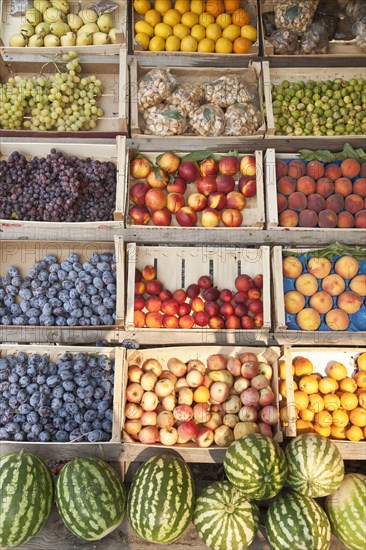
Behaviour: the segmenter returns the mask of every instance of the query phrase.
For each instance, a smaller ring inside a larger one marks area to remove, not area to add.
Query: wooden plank
[[[23,450],[37,454],[46,460],[71,460],[77,457],[93,457],[108,461],[118,461],[121,455],[122,447],[120,443],[109,442],[101,443],[90,443],[86,442],[80,443],[56,443],[58,442],[44,443],[16,442],[1,441],[0,446],[0,456]]]

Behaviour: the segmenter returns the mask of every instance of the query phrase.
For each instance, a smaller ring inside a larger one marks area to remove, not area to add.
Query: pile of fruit
[[[362,78],[357,78],[347,81],[339,78],[333,80],[321,81],[310,80],[306,81],[290,82],[286,80],[278,84],[271,84],[272,100],[272,105],[276,134],[292,136],[306,136],[310,135],[319,136],[361,135],[366,134],[366,80]]]
[[[113,18],[110,12],[104,12],[94,8],[81,9],[76,13],[70,13],[70,5],[67,0],[34,0],[32,8],[25,9],[25,19],[20,26],[18,34],[13,34],[9,39],[9,47],[56,47],[60,47],[116,44],[116,31],[114,27]]]
[[[7,269],[6,274],[0,278],[0,324],[5,325],[30,326],[28,325],[55,326],[62,327],[114,325],[116,316],[116,266],[114,254],[108,253],[92,253],[88,261],[82,263],[78,254],[72,253],[63,261],[58,261],[56,256],[50,254],[45,256],[33,265],[24,278],[17,267],[11,266]]]
[[[361,164],[355,159],[349,158],[339,163],[325,163],[315,160],[308,162],[297,160],[287,161],[276,159],[277,200],[280,226],[291,227],[350,228],[354,227],[362,229],[366,229],[366,161]]]
[[[166,365],[153,358],[146,359],[140,367],[132,362],[128,368],[128,384],[126,389],[125,422],[123,428],[126,433],[134,439],[144,444],[154,444],[159,442],[169,446],[194,441],[198,447],[209,447],[213,443],[221,447],[228,447],[233,441],[251,433],[262,433],[272,438],[272,427],[278,423],[279,417],[275,394],[271,387],[273,370],[269,364],[253,353],[246,352],[237,357],[218,354],[209,356],[205,361],[194,359],[184,362],[174,356],[166,361]]]
[[[330,361],[323,376],[315,372],[313,363],[306,357],[295,357],[292,363],[292,374],[294,378],[294,405],[288,408],[288,403],[281,406],[280,415],[282,425],[287,426],[289,416],[296,419],[297,434],[315,431],[325,437],[341,440],[359,441],[366,438],[366,353],[364,352],[357,357],[357,371],[350,375],[350,370],[342,363],[335,361]],[[286,379],[284,362],[280,362],[280,393],[286,401]]]
[[[284,256],[283,263],[284,300],[286,315],[286,324],[289,330],[324,331],[366,331],[366,256],[361,252],[360,260],[349,254],[337,254],[330,259],[324,256],[319,257],[310,253],[306,253],[298,257],[292,256]]]
[[[220,291],[213,283],[212,279],[206,275],[199,277],[197,284],[190,284],[186,289],[180,288],[173,291],[164,288],[161,282],[156,279],[157,274],[153,266],[148,265],[144,267],[142,271],[135,269],[134,328],[151,328],[190,329],[194,327],[216,329],[229,329],[233,330],[261,328],[263,324],[263,305],[262,298],[263,274],[258,274],[252,279],[249,275],[242,274],[236,277],[235,282],[236,293],[226,288]]]
[[[134,180],[140,180],[130,186],[129,197],[134,204],[129,210],[129,216],[136,225],[152,224],[159,226],[179,225],[185,227],[198,226],[205,227],[215,227],[219,226],[236,227],[246,224],[242,211],[253,203],[250,199],[256,195],[256,164],[255,157],[250,155],[241,158],[232,155],[222,156],[207,151],[201,152],[197,152],[181,157],[171,151],[157,156],[156,164],[152,164],[148,159],[139,154],[130,164],[130,174]]]
[[[247,54],[257,38],[257,29],[250,24],[250,15],[248,11],[240,7],[241,2],[237,0],[211,0],[206,2],[199,0],[177,0],[173,3],[169,0],[155,0],[154,4],[147,0],[134,0],[134,8],[136,13],[144,16],[144,19],[138,20],[135,24],[135,40],[143,50],[157,51],[214,53],[229,54],[233,53],[240,54]]]
[[[113,402],[114,362],[103,354],[95,355],[84,353],[71,354],[67,352],[52,360],[45,354],[20,352],[15,354],[9,354],[0,358],[0,390],[2,397],[0,408],[0,441],[37,442],[109,441],[112,434]]]

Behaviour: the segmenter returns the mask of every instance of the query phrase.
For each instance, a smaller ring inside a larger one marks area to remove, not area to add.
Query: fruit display
[[[114,18],[111,12],[119,8],[116,4],[103,7],[102,2],[94,6],[88,5],[79,10],[81,4],[71,4],[66,0],[34,0],[33,5],[25,10],[24,18],[19,23],[19,28],[17,33],[10,35],[8,46],[13,47],[62,47],[117,44],[117,39]],[[13,26],[11,19],[8,24]]]
[[[366,352],[359,352],[351,349],[343,351],[332,348],[325,351],[318,350],[308,351],[300,350],[301,355],[297,355],[295,350],[293,354],[292,371],[294,378],[294,402],[292,406],[292,397],[288,397],[286,389],[287,385],[284,362],[279,363],[280,393],[285,401],[281,404],[280,415],[283,425],[288,425],[289,417],[296,421],[297,433],[314,432],[318,433],[325,437],[340,440],[360,441],[366,439]]]
[[[44,526],[50,514],[53,502],[54,494],[53,481],[51,471],[42,459],[32,453],[22,452],[9,454],[0,457],[0,482],[1,506],[0,546],[6,548],[12,548],[26,543],[36,535]]]
[[[269,507],[266,518],[266,531],[269,542],[275,550],[279,550],[295,548],[306,548],[309,550],[329,550],[331,538],[331,530],[329,521],[325,512],[317,502],[309,497],[294,491],[290,491],[279,496]]]
[[[116,323],[116,258],[114,254],[106,252],[99,253],[93,252],[84,261],[78,253],[71,253],[62,261],[53,254],[46,255],[32,266],[24,276],[20,268],[11,264],[0,278],[0,325],[35,326],[81,327],[106,325],[110,326]]]
[[[117,175],[115,163],[88,158],[79,158],[75,156],[68,156],[52,148],[46,157],[34,156],[30,158],[14,150],[8,157],[0,161],[0,218],[15,220],[53,222],[80,222],[112,220],[115,208]]]
[[[112,436],[114,368],[114,360],[102,353],[94,354],[81,352],[74,354],[67,352],[51,360],[48,354],[32,353],[28,354],[22,351],[15,354],[11,353],[0,357],[0,390],[2,397],[0,408],[0,441],[35,442],[45,443],[55,441],[60,443],[85,441],[92,442],[103,442],[110,441]]]
[[[124,399],[124,423],[123,428],[126,441],[137,441],[144,444],[160,443],[169,446],[193,441],[199,447],[206,448],[214,444],[219,447],[227,447],[233,441],[251,433],[262,433],[271,438],[277,430],[279,419],[276,394],[271,386],[276,387],[272,366],[265,360],[266,353],[262,351],[255,353],[234,348],[231,356],[220,353],[209,354],[210,348],[197,359],[197,353],[187,354],[183,348],[174,348],[176,357],[166,354],[132,352],[128,359],[127,382]],[[226,353],[232,352],[230,347]]]
[[[148,50],[152,52],[162,52],[160,51],[191,53],[246,54],[250,53],[253,43],[257,40],[256,17],[253,17],[252,8],[248,3],[237,0],[211,0],[207,1],[195,0],[190,1],[182,0],[157,0],[153,2],[142,0],[135,0],[133,4],[135,13],[134,38],[137,50]]]
[[[82,74],[83,70],[78,55],[71,50],[68,54],[64,54],[60,60],[57,57],[45,63],[38,75],[30,76],[22,76],[18,75],[10,76],[6,82],[0,84],[0,127],[9,130],[17,130],[26,129],[36,131],[43,131],[74,132],[96,128],[98,120],[105,113],[99,106],[99,102],[102,95],[102,81],[94,75]],[[43,74],[45,67],[50,64],[54,65],[56,72]]]
[[[337,491],[327,497],[325,504],[332,530],[335,535],[345,546],[351,550],[363,550],[366,543],[366,530],[364,520],[364,515],[366,500],[366,476],[359,473],[345,474],[343,481]]]
[[[252,277],[243,273],[237,276],[234,281],[235,291],[228,288],[219,289],[209,275],[203,275],[198,278],[196,283],[189,284],[185,289],[181,288],[170,290],[164,287],[161,281],[157,279],[158,273],[152,265],[146,265],[141,271],[136,268],[135,272],[134,299],[133,303],[134,313],[133,321],[135,328],[150,328],[185,329],[200,328],[240,330],[259,329],[264,326],[263,305],[264,296],[262,295],[263,283],[263,274],[258,274]]]
[[[140,153],[130,164],[130,176],[132,180],[129,186],[129,217],[135,225],[177,226],[190,227],[194,226],[205,227],[225,227],[256,226],[260,221],[261,214],[258,209],[257,188],[257,157],[252,155],[218,155],[210,151],[198,151],[184,156],[168,151],[157,156],[154,162]],[[261,192],[261,180],[259,190]]]
[[[146,541],[161,544],[168,544],[174,541],[184,533],[192,519],[194,503],[194,481],[190,469],[182,459],[171,455],[166,454],[149,458],[139,468],[134,478],[128,495],[127,512],[130,525],[133,531]]]
[[[95,458],[76,458],[67,463],[62,469],[57,479],[55,497],[58,512],[66,526],[74,535],[82,539],[91,541],[100,540],[119,526],[125,514],[126,504],[126,495],[122,484],[115,470],[105,461]]]
[[[225,481],[219,481],[208,486],[200,493],[196,500],[195,504],[193,520],[194,525],[199,536],[209,548],[218,550],[228,548],[243,549],[248,547],[253,541],[256,536],[259,526],[259,508],[255,503],[247,500],[246,496],[229,482]]]
[[[366,331],[366,252],[361,249],[349,249],[338,243],[334,243],[327,248],[301,253],[295,255],[290,252],[286,252],[282,261],[284,297],[284,306],[286,314],[286,325],[289,330],[320,331]]]

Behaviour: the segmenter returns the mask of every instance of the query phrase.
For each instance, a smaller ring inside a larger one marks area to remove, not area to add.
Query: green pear
[[[64,15],[62,11],[53,7],[51,8],[46,9],[43,15],[43,20],[48,23],[50,24],[60,20],[64,20]]]
[[[53,7],[62,11],[65,15],[69,13],[70,11],[70,7],[67,1],[65,0],[50,0],[52,7]]]
[[[109,38],[107,34],[103,32],[97,32],[93,34],[93,45],[104,45],[109,43],[110,42]]]
[[[98,27],[95,23],[89,23],[84,25],[78,30],[78,34],[86,32],[87,33],[92,33],[99,32],[99,28]]]
[[[60,37],[70,31],[70,27],[65,23],[62,21],[58,21],[56,22],[51,24],[50,27],[50,32],[55,35],[55,36]]]
[[[28,45],[30,47],[42,47],[44,43],[43,37],[37,34],[35,34],[29,38]]]
[[[67,22],[71,30],[76,32],[77,31],[84,25],[83,21],[78,15],[74,14],[68,14],[67,17]]]
[[[30,37],[35,34],[35,30],[33,26],[29,23],[26,22],[21,25],[20,30],[21,34],[29,38]]]
[[[93,35],[92,33],[82,32],[83,33],[78,33],[76,39],[76,46],[92,45],[93,41]]]
[[[73,32],[67,32],[67,33],[62,36],[61,36],[60,40],[61,46],[67,47],[70,46],[75,46],[76,44],[76,34]]]
[[[113,27],[113,20],[111,14],[107,14],[105,13],[100,16],[97,21],[97,24],[100,30],[105,33],[109,33],[109,32]]]
[[[60,38],[52,34],[49,34],[44,37],[44,46],[47,47],[55,47],[60,46]]]
[[[35,31],[36,34],[42,37],[46,36],[50,31],[50,27],[49,23],[43,22],[41,22],[36,26]]]
[[[24,47],[26,46],[28,41],[26,37],[22,34],[14,34],[10,36],[9,41],[9,46],[12,47]]]
[[[51,3],[47,0],[34,0],[33,5],[33,7],[39,11],[42,14],[42,16],[46,9],[47,9],[51,7]]]
[[[116,33],[119,31],[115,28],[112,28],[109,32],[109,34],[108,34],[111,44],[116,44],[117,42]]]
[[[83,20],[84,24],[92,23],[96,22],[98,18],[98,14],[93,10],[89,9],[85,9],[78,12],[79,17]]]
[[[38,25],[42,20],[42,15],[37,9],[33,8],[25,10],[25,17],[27,22],[34,26]]]

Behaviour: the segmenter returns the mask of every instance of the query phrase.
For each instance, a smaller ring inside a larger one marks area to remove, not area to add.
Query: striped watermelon
[[[330,546],[331,534],[330,524],[326,514],[316,501],[309,497],[305,496],[293,491],[289,491],[279,496],[269,508],[267,513],[266,522],[266,530],[269,541],[275,550],[328,550]]]
[[[224,466],[225,472],[230,482],[240,490],[250,499],[260,500],[274,497],[280,490],[284,484],[287,472],[287,467],[284,453],[276,441],[270,438],[261,434],[252,434],[233,442],[228,449],[224,461]]]
[[[312,433],[306,433],[300,435],[292,440],[286,447],[285,452],[288,465],[288,476],[287,481],[291,488],[300,493],[313,498],[317,498],[329,495],[338,489],[344,476],[344,464],[340,453],[338,449],[332,441],[318,434]]]
[[[345,475],[345,476],[338,490],[326,498],[326,508],[333,532],[340,541],[350,550],[364,550],[366,547],[366,519],[365,515],[366,507],[366,476],[354,473]]]
[[[64,466],[58,477],[56,487],[56,502],[59,513],[67,528],[75,535],[84,540],[98,540],[104,537],[118,527],[124,517],[126,505],[126,497],[123,486],[115,470],[104,461],[94,458],[78,458],[71,461]]]
[[[259,528],[259,510],[256,504],[249,502],[245,497],[243,493],[235,488],[230,482],[225,481],[214,483],[205,488],[198,497],[196,501],[193,520],[196,529],[199,536],[211,550],[245,550],[253,541]]]
[[[147,541],[162,544],[166,544],[174,541],[183,534],[192,519],[194,503],[194,483],[192,475],[188,467],[182,459],[167,454],[152,457],[140,466],[133,480],[128,497],[127,510],[129,522],[134,532]]]
[[[25,543],[35,536],[42,529],[48,518],[52,507],[54,491],[52,474],[45,462],[37,456],[31,453],[22,451],[0,457],[0,547],[15,547]]]

